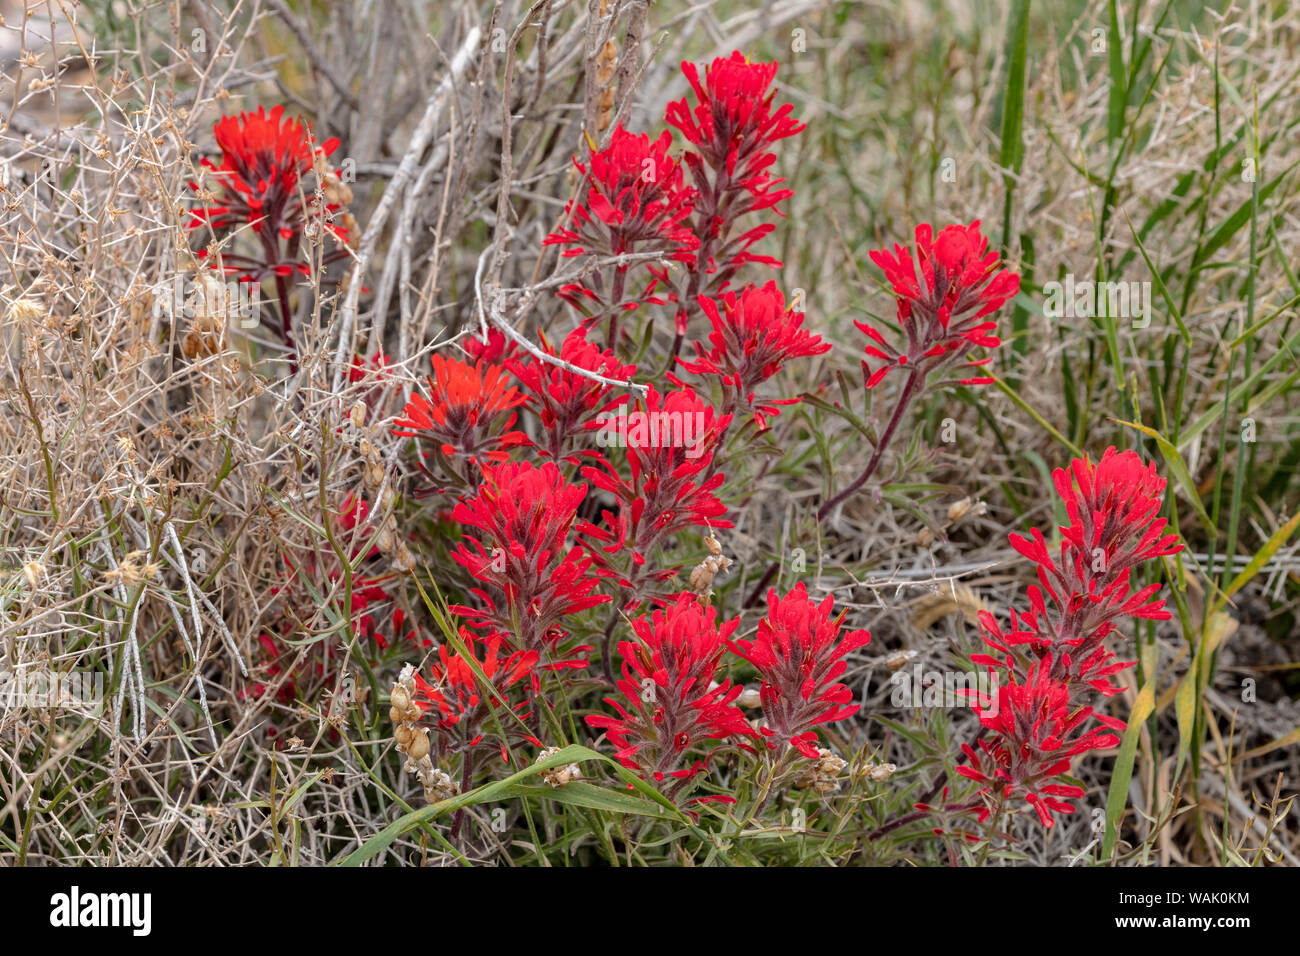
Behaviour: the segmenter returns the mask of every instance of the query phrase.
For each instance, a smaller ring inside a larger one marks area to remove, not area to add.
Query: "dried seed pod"
[[[882,763],[882,764],[871,766],[868,772],[869,778],[874,782],[883,782],[889,779],[897,769],[896,765],[891,763]]]
[[[423,759],[428,755],[430,748],[430,742],[427,732],[422,729],[417,729],[409,746],[409,756],[414,760],[418,761]]]
[[[913,659],[918,656],[918,652],[914,650],[902,650],[893,652],[886,656],[885,662],[886,667],[892,672],[896,672]]]

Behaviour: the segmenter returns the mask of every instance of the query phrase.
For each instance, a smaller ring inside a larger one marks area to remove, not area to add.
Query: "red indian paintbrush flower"
[[[190,211],[191,230],[210,224],[218,233],[247,224],[262,239],[267,251],[281,252],[277,239],[295,243],[285,251],[295,254],[257,260],[222,255],[230,264],[227,269],[257,280],[268,274],[288,276],[296,271],[306,275],[311,270],[305,262],[296,261],[296,242],[307,223],[310,210],[304,204],[304,197],[313,197],[314,189],[301,187],[301,181],[339,147],[336,137],[317,144],[305,122],[284,117],[284,106],[275,106],[268,115],[260,105],[257,112],[222,117],[214,126],[215,139],[222,156],[220,167],[205,157],[200,163],[219,179],[222,191],[214,205]],[[325,217],[324,228],[342,243],[347,243],[347,230]],[[341,209],[338,203],[326,203],[325,210],[331,214]],[[200,191],[199,183],[190,183],[192,189]]]
[[[1044,826],[1053,826],[1053,813],[1072,813],[1075,807],[1061,799],[1083,797],[1084,791],[1073,784],[1053,782],[1069,771],[1072,759],[1083,753],[1117,746],[1120,738],[1097,727],[1084,729],[1092,718],[1112,730],[1123,730],[1124,723],[1095,713],[1090,707],[1074,707],[1068,687],[1050,676],[1054,663],[1049,655],[1031,666],[1024,682],[1004,685],[997,689],[996,707],[991,700],[976,708],[982,725],[993,734],[977,741],[979,750],[967,743],[961,747],[970,764],[956,767],[957,773],[984,785],[980,794],[998,793],[999,802],[1022,795],[1034,808]],[[991,810],[984,808],[976,813],[981,822],[987,819]]]
[[[512,702],[509,691],[525,677],[531,677],[538,662],[538,652],[530,650],[510,651],[508,643],[500,633],[494,631],[480,637],[461,627],[459,634],[469,658],[448,649],[445,643],[438,648],[438,660],[430,666],[429,680],[418,674],[414,674],[415,702],[423,712],[432,712],[434,723],[440,732],[438,739],[440,748],[452,753],[478,746],[484,739],[484,726],[490,713],[504,702],[521,718],[529,717],[527,696]],[[471,660],[488,680],[492,691],[483,688],[471,665]],[[503,719],[500,723],[508,732],[519,726],[517,721]],[[535,745],[541,745],[533,735],[523,735],[519,738]],[[500,742],[502,760],[507,760],[506,741]]]
[[[487,364],[504,365],[518,354],[519,350],[515,342],[507,338],[497,327],[489,327],[485,337],[481,338],[477,335],[470,336],[465,342],[464,351],[474,360],[481,360]]]
[[[1166,482],[1134,452],[1109,448],[1095,466],[1086,456],[1053,473],[1070,519],[1055,557],[1037,528],[1029,538],[1014,533],[1009,537],[1016,550],[1037,564],[1038,584],[1027,588],[1029,610],[1010,614],[1010,628],[1004,631],[990,612],[980,612],[981,633],[992,654],[972,655],[972,662],[986,666],[995,678],[1006,679],[995,701],[981,701],[980,720],[994,738],[980,741],[980,752],[964,747],[972,766],[957,768],[962,775],[1002,789],[1004,799],[1021,789],[1046,826],[1051,826],[1051,813],[1073,810],[1061,799],[1083,795],[1074,784],[1048,782],[1068,771],[1071,758],[1086,751],[1114,746],[1119,739],[1096,727],[1085,729],[1091,720],[1112,731],[1123,731],[1124,723],[1096,712],[1087,702],[1096,693],[1110,697],[1121,690],[1111,677],[1134,664],[1118,660],[1105,641],[1125,618],[1169,619],[1162,600],[1154,599],[1158,583],[1132,592],[1130,577],[1145,562],[1178,553],[1183,547],[1175,534],[1164,535],[1165,520],[1157,517]]]
[[[999,254],[990,251],[977,219],[968,226],[948,225],[933,239],[930,224],[917,225],[915,251],[897,243],[892,254],[884,250],[870,252],[871,260],[884,271],[897,298],[897,318],[906,335],[906,346],[900,350],[889,344],[883,335],[868,323],[855,323],[875,344],[864,348],[867,355],[885,362],[867,377],[867,387],[874,387],[893,367],[912,368],[923,375],[966,358],[973,348],[995,348],[1000,344],[994,320],[988,318],[1019,290],[1019,274],[1000,267]],[[975,385],[992,383],[988,377],[967,377],[960,384]],[[983,366],[991,357],[963,362],[963,367]]]
[[[619,642],[623,677],[616,683],[625,700],[605,698],[619,716],[591,715],[586,718],[591,726],[605,729],[621,764],[661,782],[667,776],[687,780],[704,770],[708,755],[686,763],[688,752],[712,740],[752,737],[753,731],[735,701],[743,688],[715,680],[729,639],[739,621],[734,620],[717,625],[715,608],[704,609],[692,594],[683,594],[669,607],[633,621],[634,639]]]
[[[716,171],[726,170],[727,191],[742,195],[719,197],[719,204],[733,203],[735,215],[772,207],[793,194],[791,189],[773,189],[783,181],[771,179],[768,169],[776,158],[765,149],[781,140],[798,134],[806,127],[792,116],[793,106],[787,103],[774,108],[775,90],[771,89],[779,64],[750,62],[743,54],[735,50],[728,58],[716,58],[705,70],[704,83],[700,81],[698,67],[684,60],[681,67],[695,94],[695,105],[691,107],[686,99],[668,104],[665,116],[667,123],[680,131],[696,150],[686,157],[701,191],[703,187],[697,167],[706,166]]]
[[[793,190],[777,188],[784,180],[772,178],[769,171],[776,158],[768,147],[805,129],[792,115],[792,105],[774,106],[776,63],[752,63],[737,50],[727,58],[716,58],[706,69],[703,83],[696,65],[683,61],[682,69],[694,92],[694,107],[685,99],[667,105],[665,122],[679,130],[695,149],[684,155],[695,185],[694,228],[702,242],[693,262],[685,290],[674,296],[680,304],[677,319],[679,342],[699,294],[716,294],[725,288],[736,271],[748,261],[779,267],[779,260],[750,252],[752,246],[776,227],[767,221],[740,232],[736,221],[747,214],[769,209],[779,213],[778,204],[793,195]]]
[[[544,244],[563,246],[562,256],[616,256],[634,253],[649,253],[684,262],[693,261],[698,240],[684,221],[690,214],[694,192],[684,185],[681,166],[668,152],[672,134],[666,131],[655,140],[626,131],[620,123],[604,150],[594,151],[585,165],[575,159],[575,164],[585,178],[584,195],[566,205],[566,218],[570,224],[545,237]],[[590,285],[573,284],[560,289],[560,295],[577,306],[583,298],[602,304],[606,309],[633,309],[649,298],[658,279],[651,281],[646,290],[625,288],[633,263],[619,263],[608,281],[596,272]]]
[[[610,555],[630,548],[633,567],[642,568],[648,555],[665,537],[692,527],[729,528],[732,524],[722,518],[727,509],[714,493],[726,476],[712,472],[713,456],[732,416],[718,417],[714,409],[687,387],[662,396],[652,385],[644,401],[628,414],[605,420],[597,438],[603,443],[610,440],[626,445],[631,479],[624,480],[608,461],[601,460],[600,467],[586,466],[581,472],[594,486],[613,495],[620,506],[617,517],[606,511],[603,518],[612,532],[585,523],[583,530],[606,544],[603,550]]]
[[[1014,533],[1009,537],[1014,549],[1037,564],[1038,585],[1028,588],[1029,610],[1017,618],[1013,611],[1010,630],[1004,633],[987,611],[981,615],[986,642],[1004,658],[980,658],[977,663],[1005,665],[1024,676],[1027,662],[1012,650],[1020,646],[1039,656],[1051,655],[1055,662],[1054,677],[1068,682],[1076,698],[1093,688],[1108,696],[1120,690],[1109,678],[1132,663],[1117,663],[1104,641],[1126,617],[1166,621],[1170,616],[1162,599],[1156,599],[1159,583],[1132,591],[1131,576],[1143,563],[1180,552],[1183,546],[1175,534],[1163,534],[1168,521],[1157,517],[1166,482],[1133,451],[1118,452],[1112,446],[1095,466],[1088,458],[1074,459],[1069,470],[1059,469],[1054,473],[1055,486],[1065,501],[1071,524],[1061,529],[1062,540],[1054,558],[1040,530],[1033,529],[1029,538]]]
[[[260,245],[259,255],[251,256],[228,250],[221,252],[221,267],[247,282],[256,283],[274,276],[281,322],[277,328],[267,315],[260,316],[288,348],[291,375],[298,368],[292,326],[289,277],[297,273],[309,276],[311,269],[301,244],[305,235],[328,233],[343,247],[349,242],[349,228],[356,225],[342,205],[351,200],[351,191],[325,161],[339,145],[336,138],[318,144],[305,122],[285,118],[282,105],[267,114],[263,106],[256,112],[222,117],[214,126],[215,139],[222,155],[220,167],[205,157],[200,163],[218,179],[220,192],[214,196],[194,181],[189,186],[212,205],[189,211],[190,229],[208,228],[218,237],[247,225]],[[322,265],[349,255],[342,247],[321,256]],[[311,173],[318,179],[314,186],[304,186],[303,180]],[[201,249],[196,254],[204,258],[209,250]]]
[[[610,395],[614,388],[590,378],[530,356],[527,360],[513,359],[506,364],[518,379],[540,419],[545,438],[539,445],[539,451],[552,460],[559,460],[571,452],[576,438],[597,425],[595,417],[613,412],[631,398],[625,391]],[[602,349],[587,340],[587,331],[578,327],[564,339],[559,357],[572,366],[596,373],[613,380],[629,381],[636,372],[636,365],[623,365],[612,351]]]
[[[472,465],[503,461],[509,457],[509,448],[528,443],[523,432],[511,430],[517,418],[515,409],[526,400],[509,382],[509,376],[503,368],[480,361],[473,365],[436,353],[432,358],[433,376],[428,379],[430,397],[413,393],[404,411],[405,417],[396,421],[395,435],[429,440],[444,456],[467,459]],[[457,477],[468,480],[473,474],[473,467]]]
[[[557,627],[564,617],[608,601],[608,596],[594,593],[599,578],[589,573],[592,563],[581,546],[568,547],[566,542],[588,486],[566,482],[554,462],[535,467],[528,463],[507,462],[484,470],[483,480],[474,495],[458,502],[451,517],[479,535],[468,534],[451,556],[483,586],[473,589],[485,608],[457,606],[451,609],[481,626],[490,625],[505,632],[516,648],[547,653],[545,664],[550,667],[586,666],[580,662],[553,659],[554,648],[565,635]]]
[[[760,384],[775,375],[788,360],[829,352],[831,345],[803,327],[804,314],[787,308],[782,294],[773,281],[761,287],[749,286],[738,295],[729,291],[721,297],[721,310],[711,298],[700,297],[700,305],[713,324],[709,340],[711,347],[707,352],[701,343],[696,343],[698,362],[679,361],[684,368],[695,374],[712,374],[720,377],[727,392],[728,406],[741,416],[752,414],[760,430],[767,428],[767,417],[779,414],[775,406],[798,403],[798,399],[766,399],[764,403],[755,404],[755,391]]]
[[[753,640],[728,641],[732,649],[756,668],[762,681],[760,693],[765,725],[760,729],[772,748],[786,743],[808,758],[818,758],[816,725],[848,718],[857,712],[849,686],[838,682],[847,668],[846,656],[870,642],[868,630],[857,630],[841,635],[840,621],[833,619],[833,597],[829,595],[818,605],[809,598],[802,582],[782,598],[773,590],[768,593],[769,609]]]

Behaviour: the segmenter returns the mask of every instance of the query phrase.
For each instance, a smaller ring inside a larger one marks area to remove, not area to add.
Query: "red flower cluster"
[[[538,445],[539,452],[553,461],[558,461],[573,453],[576,438],[598,426],[597,417],[613,412],[631,397],[625,392],[611,395],[612,387],[559,366],[531,357],[526,361],[511,358],[506,365],[515,375],[528,396],[529,404],[538,415],[546,439]],[[559,356],[567,364],[619,381],[629,381],[636,372],[635,365],[623,365],[611,350],[603,351],[587,340],[585,329],[577,328],[564,339]]]
[[[301,195],[312,195],[313,189],[301,190],[300,181],[336,150],[340,142],[335,137],[318,144],[311,135],[309,127],[300,120],[283,118],[284,106],[275,106],[268,115],[260,105],[257,112],[222,117],[212,128],[223,159],[219,167],[205,157],[200,163],[217,176],[223,191],[216,204],[190,211],[190,229],[197,229],[208,223],[219,233],[246,224],[266,242],[268,251],[277,248],[274,239],[294,240],[300,236],[309,216]],[[228,267],[227,272],[238,272],[255,280],[270,272],[285,277],[297,271],[307,275],[310,267],[294,258],[258,261],[246,260],[244,268]],[[341,242],[347,243],[347,230],[327,220],[324,227]],[[331,214],[341,207],[332,203],[325,208]],[[190,182],[191,190],[200,191],[199,183]]]
[[[630,548],[633,567],[640,570],[649,554],[667,537],[694,526],[718,528],[732,527],[722,516],[727,510],[715,493],[726,478],[722,473],[712,471],[714,452],[732,417],[718,418],[713,407],[687,387],[662,396],[652,385],[644,401],[627,415],[603,422],[600,438],[626,445],[631,477],[625,479],[603,458],[597,466],[585,466],[581,472],[595,487],[613,495],[619,506],[618,513],[604,512],[605,530],[588,523],[582,529],[604,544],[603,551],[610,555]],[[634,583],[625,576],[621,583],[630,588]],[[662,578],[672,575],[670,571],[657,575]]]
[[[692,595],[683,593],[671,607],[633,621],[635,639],[619,642],[623,678],[616,683],[625,700],[605,698],[619,716],[591,715],[586,718],[591,726],[605,729],[621,764],[661,781],[667,776],[687,780],[704,770],[709,754],[686,763],[688,752],[714,740],[749,737],[754,733],[735,701],[743,688],[716,679],[729,638],[739,623],[734,620],[717,626],[715,608],[704,609]]]
[[[755,639],[729,642],[732,649],[756,668],[762,681],[760,695],[765,721],[761,734],[772,739],[768,746],[789,745],[807,757],[817,759],[815,725],[852,717],[858,710],[848,686],[837,682],[847,668],[846,655],[871,641],[867,630],[856,630],[841,636],[839,622],[833,618],[833,598],[829,595],[818,605],[808,598],[804,584],[800,583],[784,597],[779,599],[775,590],[768,591],[769,613],[759,624]]]
[[[824,354],[831,346],[803,327],[804,313],[787,309],[784,297],[773,281],[761,287],[749,286],[738,295],[728,291],[721,299],[722,308],[712,299],[700,297],[700,305],[712,323],[709,351],[696,342],[697,362],[679,361],[691,373],[718,375],[723,384],[728,406],[740,417],[753,416],[760,430],[767,428],[767,418],[779,414],[776,406],[797,403],[798,399],[767,399],[756,405],[755,392],[759,385],[776,374],[789,359]]]
[[[892,254],[884,250],[870,252],[871,260],[885,272],[897,299],[897,318],[906,335],[906,346],[900,350],[889,344],[883,335],[867,322],[854,323],[875,343],[864,348],[867,355],[885,362],[867,377],[867,387],[875,387],[893,367],[912,368],[915,374],[925,375],[966,358],[973,348],[997,348],[996,322],[988,318],[1019,290],[1019,274],[1001,267],[998,253],[988,251],[988,240],[981,234],[978,219],[968,226],[948,225],[933,239],[930,224],[917,225],[915,256],[910,248],[896,244]],[[960,384],[975,385],[992,383],[988,377],[967,377]],[[963,362],[963,368],[987,365],[991,357]]]
[[[508,449],[528,442],[523,432],[512,430],[518,416],[514,410],[526,401],[511,384],[504,368],[479,361],[472,365],[436,353],[432,358],[433,376],[428,379],[430,398],[414,393],[404,409],[405,418],[397,420],[394,432],[398,436],[419,438],[435,443],[435,449],[426,453],[426,457],[438,454],[454,459],[463,459],[467,466],[459,470],[445,466],[443,471],[463,481],[472,481],[476,468],[508,458]],[[431,477],[433,471],[422,465]]]
[[[1125,618],[1169,619],[1163,600],[1154,599],[1158,583],[1133,591],[1130,576],[1144,563],[1183,550],[1176,535],[1163,533],[1167,522],[1157,517],[1166,482],[1134,452],[1108,449],[1098,464],[1080,458],[1054,473],[1055,486],[1064,499],[1071,524],[1060,529],[1062,540],[1054,558],[1039,530],[1029,538],[1012,533],[1012,547],[1037,564],[1038,584],[1027,588],[1029,610],[1020,614],[1012,610],[1010,628],[1004,631],[990,612],[980,612],[982,636],[993,654],[972,655],[972,660],[1005,682],[993,711],[991,701],[981,701],[981,721],[996,734],[992,742],[981,742],[985,762],[1004,751],[1018,755],[1000,777],[980,769],[963,774],[974,779],[995,777],[1006,785],[1004,797],[1021,787],[1048,826],[1048,811],[1070,812],[1069,804],[1034,797],[1033,783],[1066,772],[1070,758],[1087,750],[1113,746],[1114,738],[1094,730],[1067,739],[1090,718],[1113,730],[1122,730],[1125,724],[1096,713],[1086,702],[1096,692],[1109,697],[1121,689],[1110,678],[1133,663],[1118,661],[1106,641]],[[1037,723],[1010,716],[1032,712],[1041,716]],[[1080,795],[1063,790],[1041,790],[1056,797]],[[1026,762],[1033,754],[1038,763]]]
[[[618,716],[593,715],[586,718],[592,726],[606,729],[621,763],[660,780],[667,775],[685,779],[704,771],[709,755],[683,766],[686,752],[711,740],[727,739],[746,750],[752,749],[747,741],[756,736],[766,740],[768,748],[818,759],[816,726],[848,718],[858,711],[848,687],[838,681],[847,668],[846,656],[869,643],[870,635],[864,629],[842,634],[839,622],[832,617],[832,597],[814,604],[801,583],[782,598],[770,591],[770,607],[753,640],[733,640],[740,618],[717,624],[715,608],[704,608],[693,594],[681,594],[667,608],[633,621],[634,638],[618,644],[623,663],[618,687],[625,699],[606,698]],[[764,722],[756,732],[734,704],[742,689],[722,677],[728,649],[759,671]]]
[[[500,633],[493,631],[481,638],[462,627],[459,634],[470,659],[444,645],[439,647],[438,660],[430,666],[430,681],[415,673],[416,703],[423,711],[432,711],[435,726],[441,731],[437,739],[450,752],[472,749],[483,741],[486,718],[504,701],[521,719],[529,717],[527,697],[511,701],[509,691],[521,681],[533,675],[538,662],[538,653],[532,650],[509,651],[509,644]],[[493,689],[490,693],[482,690],[470,662],[477,666]],[[519,723],[502,720],[501,725],[508,733]],[[540,747],[540,742],[529,734],[519,738]],[[500,742],[502,760],[507,760],[505,740]]]
[[[191,189],[213,204],[189,211],[190,229],[208,228],[218,236],[248,225],[260,244],[259,255],[249,256],[229,250],[221,253],[223,271],[239,275],[242,281],[259,283],[266,277],[275,277],[281,326],[270,325],[290,350],[290,370],[296,370],[288,278],[296,273],[309,276],[311,269],[302,251],[302,240],[309,227],[331,235],[341,245],[347,245],[354,220],[342,207],[352,195],[325,160],[339,147],[337,138],[317,143],[305,122],[284,117],[284,106],[276,106],[268,114],[261,105],[256,112],[222,117],[212,128],[222,158],[219,166],[205,157],[200,163],[219,179],[220,194],[205,193],[198,182],[190,182]],[[303,188],[302,179],[314,172],[324,199],[317,199],[318,188]],[[344,248],[323,255],[323,263],[333,262],[348,255]],[[209,252],[203,248],[195,254],[204,258]]]
[[[632,134],[618,124],[606,149],[593,152],[588,163],[574,162],[585,178],[585,196],[570,202],[565,209],[572,228],[563,228],[545,237],[544,244],[564,246],[562,256],[571,257],[587,254],[609,257],[638,253],[652,253],[668,259],[692,263],[699,242],[685,221],[690,214],[695,193],[684,184],[681,166],[669,153],[671,134],[666,130],[654,142],[645,134]],[[605,288],[598,271],[594,287],[574,283],[561,288],[560,295],[576,305],[583,298],[600,304],[607,309],[633,309],[650,299],[657,280],[652,280],[645,289],[629,290],[625,285],[633,264],[625,262],[615,265],[609,288]]]
[[[511,637],[517,648],[546,654],[545,663],[548,667],[585,666],[585,661],[551,659],[555,648],[565,635],[558,625],[564,617],[608,601],[608,597],[594,592],[599,579],[590,572],[592,561],[580,546],[567,547],[566,541],[586,492],[586,484],[567,484],[554,462],[535,467],[528,463],[507,462],[484,470],[483,480],[474,495],[459,502],[453,510],[452,519],[479,532],[478,537],[468,534],[452,555],[482,586],[473,590],[486,607],[453,606],[451,610],[482,626],[498,628]]]
[[[776,189],[784,180],[772,179],[769,170],[776,158],[766,148],[805,129],[793,116],[790,103],[774,108],[776,63],[752,63],[737,50],[727,58],[717,58],[706,69],[703,84],[695,65],[685,61],[681,66],[696,96],[693,108],[686,99],[668,105],[666,122],[680,131],[696,149],[684,155],[698,194],[694,209],[696,232],[704,238],[695,272],[712,277],[696,287],[695,294],[722,289],[737,269],[747,261],[779,266],[778,259],[750,254],[749,247],[776,228],[770,221],[733,236],[733,224],[740,216],[775,207],[794,193],[789,189]]]
[[[575,306],[594,307],[589,322],[610,318],[610,347],[618,347],[618,313],[649,303],[677,302],[675,355],[700,295],[720,295],[743,265],[750,262],[779,266],[779,260],[750,252],[752,246],[776,227],[767,221],[742,229],[736,222],[749,214],[773,210],[793,193],[769,174],[776,157],[768,147],[803,130],[789,104],[775,106],[773,86],[777,63],[751,63],[736,51],[706,67],[703,82],[695,65],[683,62],[682,68],[694,91],[694,105],[686,99],[668,105],[664,121],[681,132],[690,145],[679,161],[671,156],[672,132],[667,128],[655,139],[616,127],[606,148],[594,149],[587,165],[574,159],[584,178],[581,194],[566,207],[569,225],[547,236],[546,244],[563,246],[563,256],[648,254],[641,263],[623,261],[595,271],[589,281],[567,284],[559,293]],[[663,260],[682,262],[687,266],[679,283],[670,276]],[[633,270],[644,267],[651,280],[629,287]],[[689,170],[694,187],[685,182],[683,167]]]
[[[1086,752],[1117,746],[1119,738],[1099,727],[1084,729],[1091,718],[1112,730],[1124,730],[1124,723],[1095,713],[1091,707],[1074,708],[1067,685],[1051,677],[1053,660],[1049,655],[1032,665],[1023,684],[1014,683],[998,688],[997,705],[980,708],[981,725],[993,732],[992,740],[980,738],[978,751],[968,743],[961,747],[970,764],[957,767],[958,774],[982,784],[984,793],[999,789],[1002,801],[1022,792],[1044,826],[1053,826],[1053,813],[1072,813],[1074,808],[1062,799],[1083,797],[1085,790],[1069,783],[1053,782],[1068,772],[1073,758]],[[991,811],[986,806],[976,812],[982,823]]]

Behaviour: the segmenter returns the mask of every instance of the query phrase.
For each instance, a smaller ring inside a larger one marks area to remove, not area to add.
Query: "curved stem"
[[[861,488],[874,473],[882,460],[883,456],[912,401],[924,388],[925,374],[913,367],[886,426],[879,438],[866,466],[859,476],[839,493],[822,504],[817,513],[817,520],[822,520],[837,506]]]

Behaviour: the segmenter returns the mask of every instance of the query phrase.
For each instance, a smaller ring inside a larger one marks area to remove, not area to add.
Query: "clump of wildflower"
[[[1179,553],[1183,547],[1176,534],[1166,534],[1167,520],[1157,517],[1166,484],[1151,463],[1144,463],[1134,451],[1117,452],[1112,446],[1095,465],[1086,456],[1053,473],[1055,485],[1064,500],[1070,524],[1060,529],[1062,538],[1054,556],[1040,531],[1034,528],[1029,536],[1010,534],[1011,546],[1037,565],[1038,584],[1027,589],[1029,609],[1018,615],[1012,611],[1010,630],[1003,631],[988,611],[980,616],[986,642],[999,656],[974,658],[977,663],[1005,667],[1022,679],[1033,659],[1053,657],[1053,677],[1067,682],[1076,701],[1094,690],[1110,697],[1121,689],[1110,678],[1133,663],[1118,662],[1105,641],[1126,618],[1165,620],[1171,616],[1156,596],[1161,585],[1156,583],[1134,590],[1131,577],[1146,562]]]
[[[847,718],[858,712],[848,685],[837,682],[847,668],[846,655],[870,642],[870,633],[864,629],[841,634],[840,622],[833,618],[833,597],[829,595],[819,604],[811,601],[802,582],[781,598],[774,589],[768,592],[769,612],[759,624],[755,639],[728,642],[734,651],[757,668],[762,682],[760,694],[764,716],[763,735],[772,749],[788,745],[810,759],[819,759],[815,726]]]
[[[559,626],[564,618],[610,600],[595,591],[600,579],[591,571],[592,561],[581,546],[566,543],[588,486],[566,482],[555,463],[533,464],[507,462],[484,470],[483,480],[474,494],[457,503],[451,517],[468,529],[463,542],[453,553],[453,558],[473,576],[479,585],[473,589],[484,607],[452,607],[477,626],[490,626],[506,633],[515,648],[549,655],[544,662],[549,667],[585,667],[584,661],[551,659],[550,655],[564,635]]]
[[[619,643],[623,677],[616,683],[623,699],[605,698],[605,702],[617,712],[617,716],[598,714],[586,717],[591,726],[605,730],[621,764],[661,782],[670,776],[684,782],[704,771],[712,751],[699,755],[698,750],[712,742],[731,738],[740,742],[754,733],[735,702],[743,689],[727,680],[716,681],[728,640],[739,622],[734,620],[718,625],[716,608],[703,608],[693,594],[683,594],[669,607],[633,621],[634,638]]]
[[[712,323],[708,350],[696,342],[697,362],[679,361],[691,373],[717,375],[722,383],[726,397],[725,408],[743,418],[752,415],[760,430],[767,427],[767,418],[779,414],[776,406],[797,403],[798,399],[768,399],[756,403],[755,394],[759,385],[778,373],[784,364],[794,358],[812,356],[828,352],[832,346],[803,327],[804,314],[787,307],[783,296],[773,281],[761,287],[749,286],[738,295],[728,291],[718,302],[702,296],[699,304]]]
[[[747,215],[776,208],[794,192],[779,187],[783,180],[772,178],[769,171],[776,159],[768,147],[805,129],[793,116],[791,104],[775,105],[776,63],[754,63],[737,50],[728,57],[716,59],[706,67],[702,82],[696,65],[684,61],[681,67],[694,92],[694,105],[687,99],[669,104],[664,118],[694,147],[684,156],[697,192],[693,210],[694,230],[702,239],[683,288],[678,296],[677,331],[679,343],[700,294],[711,295],[723,291],[740,267],[749,262],[780,266],[779,260],[750,252],[752,246],[775,228],[770,220],[743,230],[740,221]]]
[[[517,378],[531,406],[539,417],[544,437],[538,444],[538,450],[551,461],[578,460],[573,454],[578,439],[599,425],[598,418],[614,412],[629,400],[629,393],[564,368],[530,356],[526,359],[512,359],[506,365]],[[603,350],[588,340],[586,329],[578,328],[571,332],[562,343],[559,358],[570,365],[616,381],[629,381],[636,372],[636,365],[623,365],[611,350]]]
[[[440,472],[467,483],[474,483],[477,471],[487,464],[507,460],[511,448],[527,443],[527,438],[521,431],[513,430],[517,417],[516,409],[526,400],[509,381],[509,376],[503,368],[478,361],[473,365],[435,353],[432,359],[433,376],[428,379],[429,397],[414,393],[404,409],[404,418],[397,420],[394,435],[421,439],[433,445],[424,454],[425,461],[432,459],[442,466]],[[422,460],[421,469],[432,478],[436,475]]]
[[[1175,534],[1165,534],[1166,520],[1157,517],[1166,484],[1150,463],[1144,464],[1136,453],[1109,448],[1096,465],[1085,457],[1054,473],[1055,486],[1065,501],[1070,524],[1061,528],[1061,542],[1054,552],[1036,528],[1029,538],[1014,532],[1009,539],[1018,552],[1036,563],[1038,583],[1027,588],[1028,611],[1011,611],[1009,628],[1004,630],[990,612],[980,612],[982,637],[992,653],[972,655],[972,660],[1003,680],[996,699],[979,701],[980,720],[992,735],[965,749],[970,763],[957,772],[985,784],[982,794],[1000,787],[1000,801],[1023,792],[1045,826],[1051,826],[1053,813],[1073,811],[1066,799],[1083,795],[1074,784],[1051,781],[1068,772],[1073,756],[1115,745],[1119,739],[1107,731],[1123,731],[1125,723],[1096,712],[1087,701],[1097,693],[1110,697],[1121,690],[1111,677],[1134,664],[1119,660],[1106,641],[1126,618],[1168,620],[1156,583],[1134,591],[1130,578],[1146,562],[1178,553],[1183,547]]]
[[[922,377],[960,362],[965,367],[980,367],[991,361],[991,357],[964,361],[975,348],[995,348],[1002,343],[996,333],[997,323],[989,317],[1019,290],[1019,274],[1002,267],[997,252],[990,252],[978,220],[967,226],[949,224],[934,238],[930,224],[917,225],[915,251],[897,243],[892,253],[884,250],[870,252],[871,260],[886,273],[897,300],[897,318],[907,340],[901,349],[889,343],[883,334],[865,321],[854,324],[875,343],[864,348],[867,355],[884,363],[866,377],[867,388],[875,387],[892,368],[908,369]],[[986,375],[961,378],[960,384],[979,385],[993,382]]]

